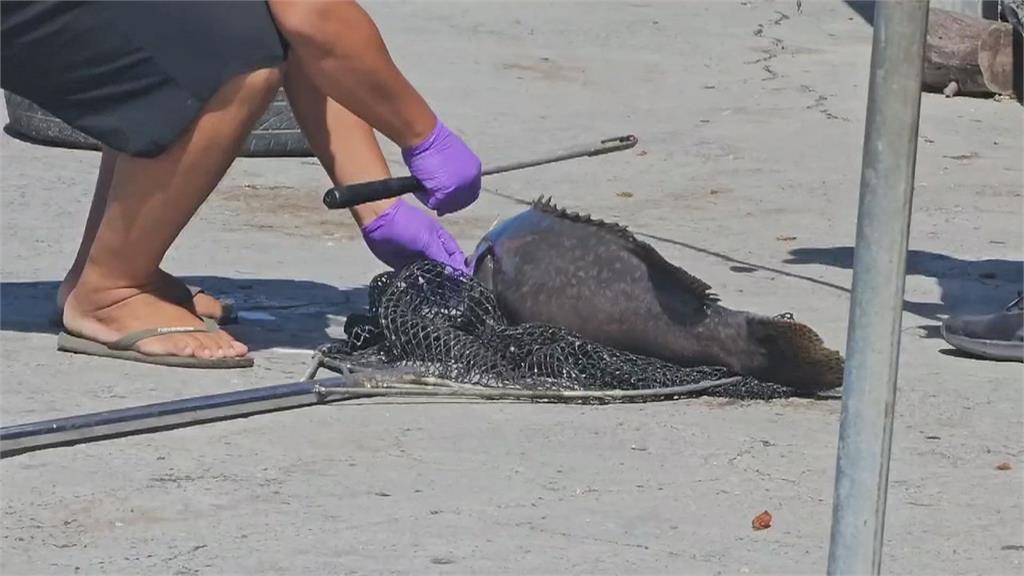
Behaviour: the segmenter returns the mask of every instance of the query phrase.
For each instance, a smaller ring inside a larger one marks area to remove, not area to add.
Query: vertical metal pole
[[[928,15],[928,0],[881,0],[876,3],[852,290],[837,460],[828,574],[878,574],[880,570],[905,280],[905,267],[910,221],[919,120],[924,49]]]

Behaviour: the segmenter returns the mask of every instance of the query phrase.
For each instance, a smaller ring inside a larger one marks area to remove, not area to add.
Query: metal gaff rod
[[[909,234],[920,109],[922,72],[929,6],[928,0],[896,0],[875,3],[874,29],[863,158],[851,304],[838,446],[828,575],[880,573],[899,353],[907,247]]]
[[[424,186],[413,176],[405,176],[380,180],[333,187],[326,191],[323,197],[323,203],[329,210],[345,209],[366,203],[400,196],[422,190]],[[540,157],[487,167],[482,170],[482,176],[487,176],[549,164],[577,158],[600,156],[633,148],[639,142],[635,134],[604,139],[597,143],[578,146],[549,154]]]
[[[517,161],[485,168],[481,174],[487,176],[569,160],[584,157],[593,157],[630,149],[634,147],[639,140],[633,134],[619,137],[605,139],[594,145],[583,145],[553,153],[547,156],[526,160]]]

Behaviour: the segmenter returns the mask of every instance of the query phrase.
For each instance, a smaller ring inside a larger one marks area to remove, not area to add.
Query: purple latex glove
[[[448,265],[463,272],[467,271],[464,254],[453,237],[434,218],[399,199],[390,208],[361,229],[364,239],[371,252],[380,260],[391,267],[397,269],[422,259],[431,259]]]
[[[426,190],[415,194],[421,202],[440,216],[460,210],[470,205],[480,196],[482,167],[480,159],[470,150],[460,137],[450,131],[439,119],[434,129],[423,142],[402,151],[403,158],[412,175],[422,183]]]

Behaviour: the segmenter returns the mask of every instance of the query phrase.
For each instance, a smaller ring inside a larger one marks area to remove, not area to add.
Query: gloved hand
[[[400,199],[384,212],[361,229],[365,242],[373,254],[380,260],[393,268],[397,269],[422,259],[429,259],[441,262],[463,272],[467,272],[464,254],[453,237],[434,218]]]
[[[453,133],[438,119],[434,130],[423,142],[402,151],[403,159],[411,174],[421,182],[426,190],[415,194],[421,202],[440,216],[460,210],[472,204],[480,195],[482,166],[480,160],[457,135]]]

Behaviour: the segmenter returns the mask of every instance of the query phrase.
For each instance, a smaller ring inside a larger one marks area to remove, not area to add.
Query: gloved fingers
[[[429,258],[448,265],[453,268],[461,272],[468,273],[468,270],[465,264],[465,257],[464,253],[452,235],[446,230],[442,226],[438,225],[433,237],[433,241],[428,241],[425,251],[425,255]]]
[[[427,191],[418,191],[413,194],[420,202],[422,204],[431,210],[436,210],[437,204],[437,199],[431,192]]]
[[[382,262],[394,269],[399,269],[425,257],[440,262],[460,271],[467,272],[464,254],[454,237],[436,220],[427,214],[400,200],[371,222],[362,228],[364,240],[372,253]]]
[[[481,187],[482,165],[481,161],[459,136],[450,131],[439,119],[432,133],[421,143],[402,151],[403,158],[412,175],[422,183],[425,190],[415,194],[416,198],[427,207],[441,216],[466,208],[478,199]]]
[[[436,211],[439,217],[459,211],[473,204],[479,197],[481,189],[481,177],[478,170],[476,175],[467,183],[458,189],[443,195],[437,200],[431,208]]]

